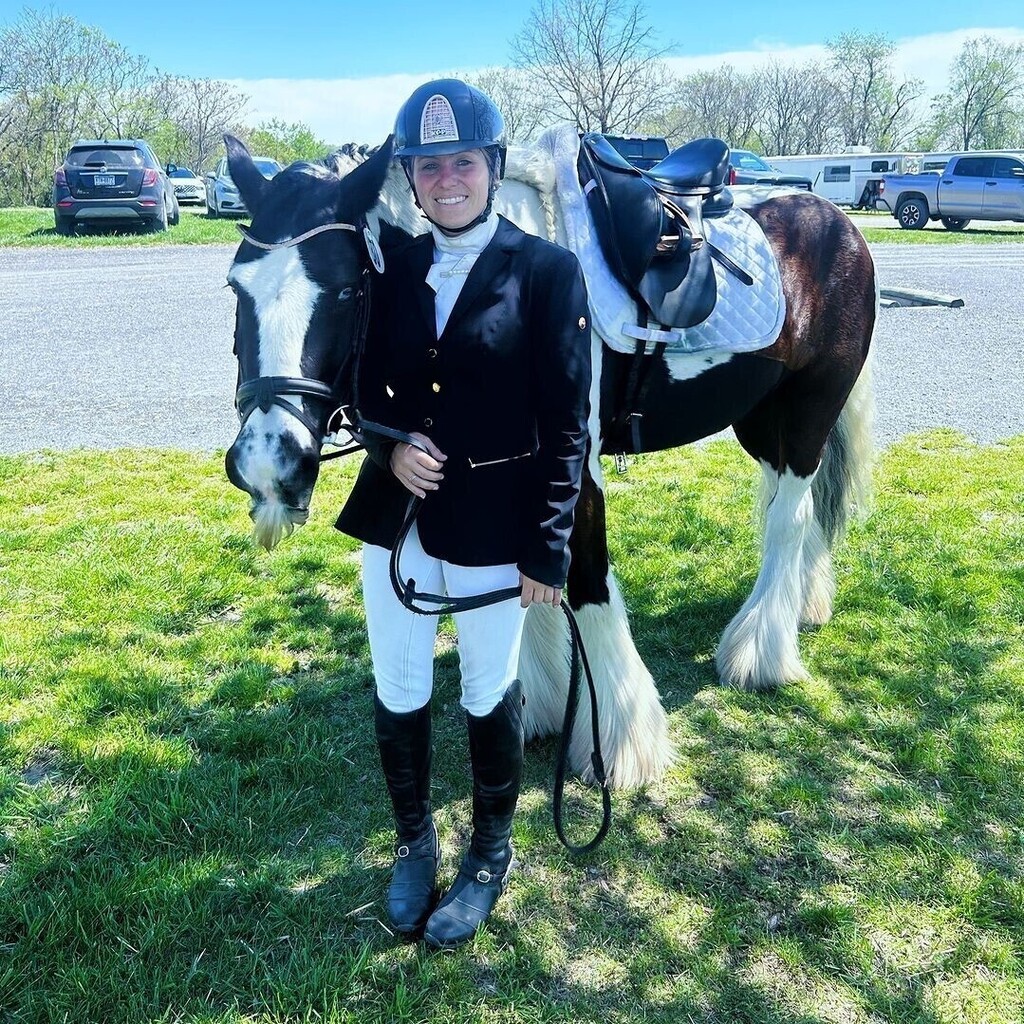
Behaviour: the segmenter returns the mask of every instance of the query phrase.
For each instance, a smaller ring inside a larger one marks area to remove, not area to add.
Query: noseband
[[[298,405],[286,400],[286,396],[315,399],[327,404],[331,409],[327,423],[343,408],[342,398],[337,394],[337,388],[317,379],[300,377],[258,376],[240,384],[236,389],[235,404],[243,428],[256,408],[266,413],[275,405],[289,413],[301,422],[316,442],[321,442],[323,435],[319,425]],[[236,225],[246,242],[264,251],[275,251],[296,246],[308,239],[327,231],[342,230],[358,233],[368,231],[365,222],[359,225],[342,222],[332,222],[311,229],[299,235],[279,242],[269,243],[256,238],[241,224]],[[368,327],[370,299],[370,267],[364,266],[356,295],[357,305],[353,351],[360,351]],[[361,446],[346,446],[344,450],[321,456],[322,462],[353,451]]]

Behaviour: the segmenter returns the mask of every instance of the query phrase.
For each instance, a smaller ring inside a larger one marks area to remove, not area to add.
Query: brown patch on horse
[[[812,361],[820,339],[835,331],[849,332],[850,324],[840,325],[833,322],[828,312],[838,309],[850,312],[837,298],[836,292],[848,282],[874,278],[872,260],[864,238],[845,214],[820,197],[800,194],[775,197],[748,211],[761,227],[773,248],[781,269],[787,312],[781,335],[773,345],[757,354],[782,361],[790,371],[801,369]],[[874,312],[873,290],[869,305],[858,312],[867,318],[866,338],[870,338]],[[865,350],[857,353],[858,368],[865,354]]]

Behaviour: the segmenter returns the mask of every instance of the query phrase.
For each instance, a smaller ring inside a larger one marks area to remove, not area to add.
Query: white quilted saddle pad
[[[735,208],[724,216],[703,221],[707,238],[754,278],[754,285],[746,285],[714,260],[718,298],[711,316],[703,323],[689,328],[639,329],[636,304],[605,262],[577,172],[579,137],[570,125],[547,131],[538,144],[550,149],[555,162],[556,189],[569,245],[581,263],[588,289],[593,325],[603,341],[616,351],[634,353],[638,337],[646,339],[648,352],[659,342],[666,342],[666,351],[687,353],[715,349],[731,352],[751,352],[771,346],[780,334],[785,317],[785,303],[777,260],[760,226],[745,211]]]

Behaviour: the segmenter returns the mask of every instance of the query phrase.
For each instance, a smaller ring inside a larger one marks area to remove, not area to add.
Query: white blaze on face
[[[259,372],[261,376],[300,377],[304,340],[320,289],[307,275],[295,247],[271,252],[259,259],[233,266],[228,276],[234,287],[242,290],[252,299],[259,328]],[[238,469],[250,486],[269,502],[276,498],[275,482],[282,476],[282,453],[278,440],[289,433],[305,448],[310,444],[309,432],[299,419],[274,404],[268,412],[254,410],[238,440]],[[298,406],[299,397],[283,396],[286,400]]]

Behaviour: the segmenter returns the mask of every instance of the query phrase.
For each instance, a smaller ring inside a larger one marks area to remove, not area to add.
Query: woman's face
[[[413,183],[420,205],[430,220],[443,229],[456,230],[465,227],[475,220],[486,209],[490,182],[490,168],[484,152],[478,148],[459,153],[415,158],[413,166]]]

